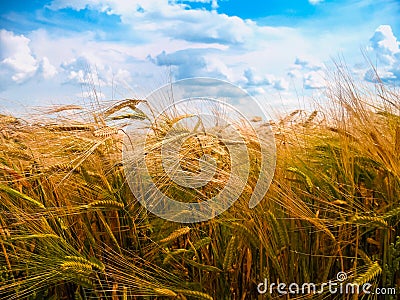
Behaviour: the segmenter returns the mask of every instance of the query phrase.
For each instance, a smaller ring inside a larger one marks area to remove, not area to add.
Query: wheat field
[[[144,100],[128,99],[91,112],[91,117],[85,120],[83,108],[76,106],[50,108],[46,115],[60,115],[72,111],[69,118],[44,118],[33,121],[4,115],[0,117],[0,299],[212,299],[384,299],[374,294],[333,295],[326,290],[319,294],[281,295],[276,290],[262,295],[256,290],[259,282],[316,283],[318,287],[329,280],[336,281],[338,272],[347,272],[347,282],[360,284],[369,283],[374,287],[393,287],[400,291],[400,92],[378,81],[374,89],[366,89],[338,69],[333,75],[327,93],[329,103],[314,111],[296,110],[271,123],[277,149],[277,163],[272,185],[261,203],[252,209],[247,206],[259,176],[259,146],[250,131],[242,130],[249,149],[250,175],[238,200],[224,213],[208,221],[194,224],[180,224],[164,220],[148,212],[133,195],[127,183],[121,160],[124,133],[123,122],[142,122],[147,118],[141,108],[149,104]],[[158,145],[165,135],[166,129],[177,121],[166,116],[162,122],[151,124],[153,132],[146,161],[158,186],[165,193],[185,202],[201,195],[206,200],[216,194],[226,183],[231,168],[228,151],[206,135],[201,141],[192,141],[183,146],[184,158],[183,167],[194,174],[198,169],[198,154],[200,150],[217,158],[216,173],[210,183],[196,190],[182,188],[170,180],[163,169]],[[385,299],[396,299],[394,294]]]

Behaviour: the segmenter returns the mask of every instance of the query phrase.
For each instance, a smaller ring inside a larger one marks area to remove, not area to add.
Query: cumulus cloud
[[[36,79],[49,79],[55,76],[57,73],[56,67],[52,65],[47,57],[37,57],[31,48],[31,40],[23,35],[15,35],[13,32],[2,29],[0,32],[0,43],[2,46],[0,53],[0,69],[2,70],[0,73],[0,80],[3,81],[2,90],[6,87],[7,84],[21,84],[32,78],[36,77]]]
[[[374,51],[378,56],[381,61],[387,64],[392,64],[395,60],[395,55],[400,52],[400,43],[397,39],[392,30],[391,26],[387,25],[380,25],[376,30],[374,34],[370,40],[370,49]]]
[[[247,80],[246,84],[250,86],[254,86],[271,85],[275,79],[274,76],[269,75],[261,76],[257,74],[254,68],[247,68],[244,72],[243,74],[246,80]]]
[[[109,87],[116,84],[121,84],[129,86],[129,82],[131,81],[131,74],[128,70],[121,68],[113,68],[112,66],[101,63],[95,63],[89,58],[81,56],[65,62],[61,66],[61,68],[65,74],[64,83],[77,84],[93,84],[97,86],[105,87]]]
[[[218,14],[214,12],[202,11],[197,10],[192,12],[193,18],[192,22],[182,26],[183,24],[178,21],[180,24],[173,25],[174,28],[168,28],[164,33],[172,36],[177,39],[183,39],[187,41],[209,43],[232,44],[243,44],[254,36],[255,30],[253,21],[247,20],[243,20],[237,17],[232,17],[222,14]]]
[[[296,57],[294,63],[287,74],[293,79],[301,79],[303,83],[303,87],[306,89],[320,89],[326,87],[325,73],[325,69],[323,65],[316,61],[311,58],[301,57]]]
[[[154,58],[150,56],[147,58],[158,66],[172,67],[172,73],[176,79],[180,79],[194,77],[202,77],[202,76],[219,78],[220,79],[228,79],[229,75],[227,74],[229,71],[228,67],[218,59],[214,58],[213,55],[220,51],[213,49],[192,49],[187,49],[169,53],[163,51]]]
[[[69,10],[56,12],[64,8],[70,8],[77,11],[85,9],[102,12],[100,20],[108,20],[119,23],[99,28],[94,26],[78,29],[47,27],[20,36],[5,31],[1,32],[0,78],[8,78],[14,84],[27,82],[34,85],[33,78],[56,81],[66,94],[81,90],[79,85],[91,82],[107,88],[119,83],[129,87],[156,87],[170,71],[175,79],[201,76],[214,77],[231,81],[257,94],[268,94],[279,93],[290,88],[288,80],[293,84],[303,84],[304,89],[319,89],[325,87],[324,66],[320,63],[329,59],[328,55],[334,55],[343,49],[352,55],[359,55],[359,45],[367,42],[371,34],[365,26],[350,26],[343,31],[334,26],[327,31],[323,21],[300,23],[294,27],[266,26],[256,22],[220,13],[216,9],[218,5],[218,0],[52,0],[48,8],[55,10],[48,15],[76,15]],[[389,26],[380,26],[370,39],[370,51],[376,53],[385,67],[381,74],[390,81],[400,77],[400,58],[398,41]],[[365,74],[366,67],[359,73],[372,80],[372,73]],[[308,0],[311,5],[318,5],[323,0]],[[7,88],[3,80],[0,85]]]
[[[159,66],[165,66],[169,67],[173,66],[175,68],[173,70],[175,79],[180,79],[199,76],[198,74],[206,69],[206,63],[204,58],[200,50],[196,49],[189,49],[185,50],[182,50],[167,54],[164,50],[154,59],[148,58]]]
[[[304,74],[303,83],[304,88],[307,89],[318,89],[325,88],[326,86],[325,72],[321,70],[319,71],[314,71],[308,72]]]
[[[192,9],[190,4],[195,2],[209,4],[216,8],[219,2],[211,0],[156,0],[152,1],[138,0],[127,1],[119,0],[104,0],[100,1],[88,0],[79,1],[75,0],[54,0],[49,8],[58,9],[69,7],[77,10],[87,8],[118,15],[123,23],[131,26],[132,30],[148,38],[142,45],[145,47],[151,43],[154,47],[147,57],[147,61],[158,67],[168,67],[176,79],[200,76],[210,76],[236,82],[244,82],[247,87],[259,87],[268,86],[277,90],[285,90],[290,86],[285,78],[276,78],[271,75],[256,75],[242,72],[251,66],[256,66],[260,74],[269,69],[282,74],[285,70],[284,65],[291,62],[288,58],[296,52],[308,51],[302,35],[296,30],[292,28],[261,26],[254,21],[219,13],[215,10],[199,9]],[[300,46],[290,54],[281,52],[282,48],[290,48],[294,43]],[[169,45],[180,45],[180,49],[168,49]],[[162,44],[166,44],[157,52],[153,51]],[[226,47],[223,53],[218,46]],[[84,74],[74,73],[75,78]],[[267,48],[269,55],[265,56]],[[259,59],[262,54],[263,59]]]
[[[395,80],[400,78],[400,43],[397,38],[394,34],[390,25],[380,25],[375,31],[373,35],[370,39],[370,43],[368,49],[370,54],[375,55],[380,63],[377,68],[378,74],[381,80],[388,82]],[[376,75],[374,70],[370,69],[365,72],[364,79],[368,81],[375,82],[376,80]]]
[[[273,86],[276,89],[281,91],[288,90],[289,88],[289,83],[286,79],[282,78],[275,80]]]
[[[30,40],[22,35],[14,35],[14,33],[6,30],[0,30],[0,44],[2,45],[2,49],[0,53],[0,64],[1,68],[5,68],[9,71],[7,75],[10,76],[13,81],[17,83],[21,83],[30,78],[34,76],[38,68],[39,64],[36,58],[32,54],[31,50],[29,46]]]
[[[67,79],[65,83],[69,82],[74,83],[74,82],[79,83],[83,83],[85,79],[85,78],[90,71],[89,70],[90,66],[85,58],[81,57],[75,59],[75,58],[65,62],[61,65],[62,70],[67,74]]]
[[[187,5],[176,1],[154,0],[150,1],[146,0],[135,0],[131,1],[115,0],[105,0],[101,1],[87,0],[82,1],[74,0],[54,0],[48,7],[52,9],[60,9],[68,7],[77,10],[88,8],[111,14],[120,15],[122,23],[130,25],[133,30],[156,35],[193,42],[231,44],[243,44],[253,36],[257,27],[256,23],[250,20],[244,20],[238,17],[218,13],[214,10],[196,9],[188,9]],[[206,1],[211,3],[212,7],[216,8],[218,5],[217,1]]]
[[[324,67],[322,64],[312,58],[302,57],[296,57],[294,64],[294,66],[298,66],[301,68],[309,70],[317,71],[323,69]]]
[[[52,65],[47,57],[43,57],[40,64],[40,71],[43,75],[44,79],[49,79],[55,76],[58,72],[55,66]]]
[[[268,74],[261,76],[256,72],[254,68],[249,68],[244,71],[243,75],[246,80],[245,85],[245,87],[250,88],[254,91],[265,91],[264,87],[271,86],[275,89],[282,91],[282,90],[286,90],[289,88],[289,84],[286,79],[282,78],[276,78],[276,76],[269,74]]]

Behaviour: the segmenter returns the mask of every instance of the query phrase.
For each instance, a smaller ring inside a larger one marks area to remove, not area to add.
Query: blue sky
[[[101,100],[141,97],[171,80],[200,76],[207,76],[227,80],[244,88],[267,106],[293,108],[297,107],[301,98],[321,95],[326,85],[325,71],[332,63],[332,58],[343,57],[355,77],[367,82],[372,80],[370,69],[363,56],[363,52],[376,64],[383,80],[391,84],[398,84],[400,79],[400,1],[367,0],[339,1],[319,0],[266,1],[258,0],[244,1],[234,0],[138,0],[2,0],[0,6],[0,110],[18,110],[22,107],[63,103],[74,103],[93,97],[93,86]]]

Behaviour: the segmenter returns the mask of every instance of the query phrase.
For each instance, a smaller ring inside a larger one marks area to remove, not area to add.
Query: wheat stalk
[[[158,242],[162,243],[167,243],[176,240],[177,238],[190,232],[190,227],[186,227],[188,226],[181,228],[180,228],[171,233],[170,235],[163,239]]]
[[[146,100],[132,99],[126,99],[119,103],[118,103],[105,111],[104,114],[106,117],[126,107],[128,107],[133,110],[135,110],[137,105],[140,103],[145,102],[146,102]]]
[[[78,261],[68,261],[61,264],[60,263],[60,268],[65,271],[73,269],[72,270],[78,273],[84,273],[91,272],[92,270],[92,266],[91,264],[85,263]]]
[[[301,176],[305,179],[307,189],[311,192],[313,188],[313,184],[311,178],[303,172],[297,168],[295,167],[288,167],[287,170],[288,171],[292,172]]]
[[[388,223],[384,219],[380,217],[364,216],[355,215],[351,220],[351,222],[355,224],[366,225],[375,224],[384,228],[386,228],[388,227]]]
[[[155,288],[154,291],[157,295],[164,296],[172,297],[176,297],[178,295],[175,292],[169,289],[165,288]]]
[[[227,245],[224,259],[223,264],[223,270],[226,271],[230,270],[232,264],[236,249],[235,250],[236,242],[236,236],[232,236]]]
[[[98,129],[92,132],[95,137],[107,137],[112,136],[118,134],[118,133],[120,129],[119,128],[111,127],[105,127]]]
[[[36,200],[30,197],[11,188],[7,186],[0,184],[0,191],[6,192],[6,193],[14,197],[23,199],[36,206],[37,207],[44,209],[45,207],[43,204]]]
[[[104,272],[105,268],[104,264],[98,260],[93,259],[89,260],[86,259],[82,257],[76,256],[65,256],[64,259],[70,262],[77,262],[86,265],[90,265],[100,271]]]
[[[122,209],[124,208],[124,204],[113,200],[98,200],[87,204],[86,208],[87,207],[89,209],[93,209],[100,208],[98,209],[105,208],[118,209]]]
[[[367,271],[363,274],[358,276],[353,282],[353,284],[363,285],[364,284],[371,281],[372,279],[376,277],[380,274],[382,273],[382,269],[379,264],[378,262],[373,262],[372,264],[368,265],[368,267]]]

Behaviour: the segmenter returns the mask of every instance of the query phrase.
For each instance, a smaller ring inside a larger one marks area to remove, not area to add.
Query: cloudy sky
[[[343,59],[353,74],[366,81],[372,81],[373,77],[362,53],[367,55],[378,68],[383,80],[391,84],[400,84],[400,2],[396,0],[286,0],[88,0],[0,0],[0,110],[18,110],[22,107],[63,103],[78,103],[93,96],[94,87],[100,100],[119,99],[144,96],[155,88],[172,80],[202,76],[212,77],[226,80],[242,87],[259,100],[270,106],[295,107],[305,98],[321,94],[325,85],[325,69],[332,64],[332,59]]]

